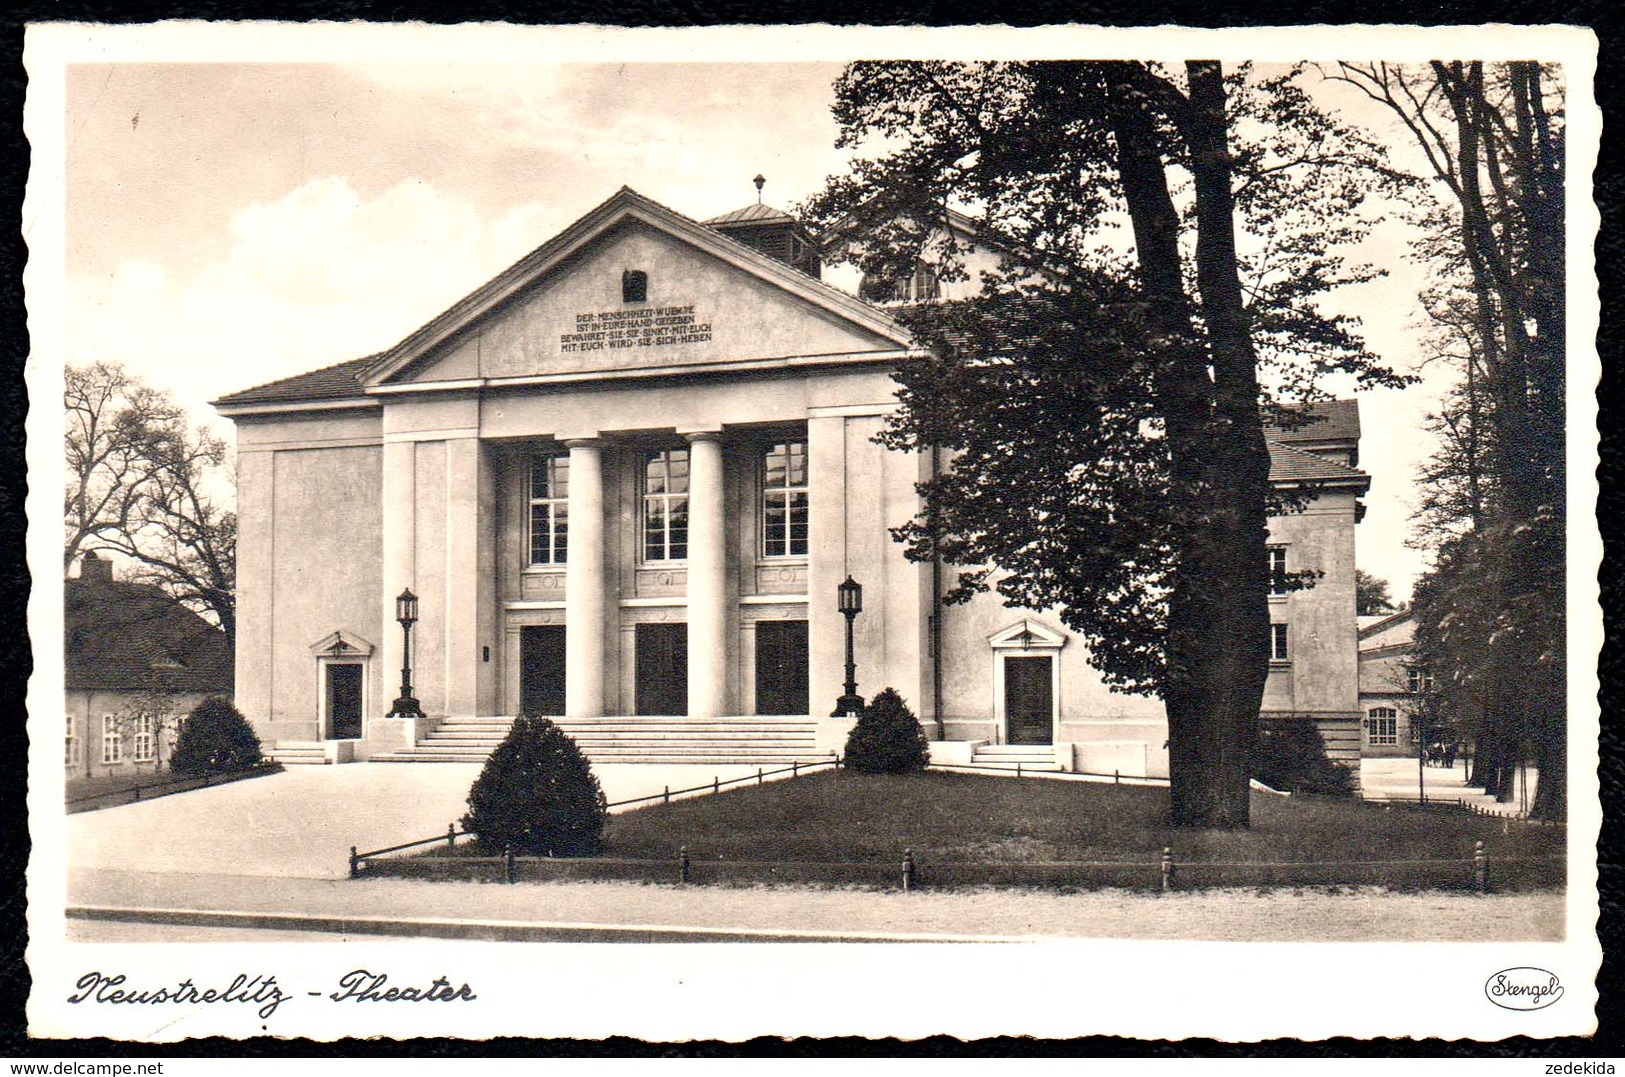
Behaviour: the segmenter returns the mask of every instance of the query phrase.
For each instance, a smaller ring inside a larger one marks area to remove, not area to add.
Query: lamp
[[[411,652],[410,636],[412,626],[418,621],[418,597],[407,588],[396,598],[396,610],[397,620],[403,628],[403,665],[400,697],[394,701],[389,718],[414,718],[423,717],[423,712],[412,691],[410,666]]]
[[[832,717],[862,717],[866,704],[856,690],[853,638],[854,618],[862,609],[862,587],[849,575],[837,588],[837,610],[846,617],[845,641],[846,645],[845,682],[845,692],[838,700]]]

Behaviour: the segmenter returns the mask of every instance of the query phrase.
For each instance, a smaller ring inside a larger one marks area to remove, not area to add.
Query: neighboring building
[[[865,588],[854,641],[861,694],[895,686],[934,736],[938,761],[977,757],[1127,774],[1167,774],[1166,726],[1160,701],[1111,693],[1087,662],[1087,647],[1050,611],[1009,610],[995,594],[942,608],[930,566],[908,562],[887,531],[915,513],[929,458],[885,450],[873,441],[896,404],[890,371],[922,354],[880,302],[947,298],[925,268],[904,288],[863,281],[875,304],[823,283],[811,239],[791,216],[759,204],[701,224],[625,189],[390,350],[227,396],[216,407],[238,424],[238,705],[284,758],[478,759],[516,712],[555,714],[595,759],[805,759],[840,748],[850,720],[826,717],[842,691],[845,620],[836,607],[836,586],[849,575]],[[1272,597],[1275,655],[1265,702],[1271,716],[1319,723],[1338,758],[1358,762],[1353,530],[1368,478],[1357,470],[1358,416],[1353,404],[1335,404],[1318,423],[1271,435],[1275,481],[1322,490],[1303,512],[1270,521],[1279,565],[1324,573],[1313,589]],[[408,587],[420,599],[411,650],[413,686],[427,718],[389,718],[404,657],[395,597]]]
[[[1415,620],[1409,609],[1377,617],[1362,617],[1359,633],[1359,680],[1360,706],[1363,713],[1362,753],[1369,756],[1414,756],[1417,752],[1417,723],[1414,718],[1416,695],[1426,687],[1420,680],[1426,675],[1414,668],[1412,661]]]
[[[167,759],[175,721],[208,695],[232,695],[233,661],[224,633],[153,586],[115,580],[112,562],[90,551],[81,558],[79,575],[65,580],[65,675],[66,699],[65,770],[69,776],[105,776],[137,769],[158,770]]]

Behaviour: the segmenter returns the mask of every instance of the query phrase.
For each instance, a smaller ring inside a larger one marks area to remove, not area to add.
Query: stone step
[[[1015,771],[1019,768],[1023,772],[1063,772],[1063,768],[1051,759],[1035,762],[1008,760],[988,760],[977,758],[973,760],[973,765],[981,769]]]
[[[641,751],[622,753],[589,753],[589,759],[594,762],[626,764],[699,765],[760,765],[787,766],[794,762],[807,764],[827,762],[830,756],[807,752],[693,753],[655,753]],[[460,763],[483,762],[485,755],[419,750],[384,753],[372,756],[370,761],[397,763]]]

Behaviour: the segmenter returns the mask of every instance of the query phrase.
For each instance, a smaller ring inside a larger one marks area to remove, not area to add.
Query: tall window
[[[76,718],[69,714],[66,719],[65,740],[65,765],[74,766],[80,762],[80,743],[76,735]]]
[[[562,564],[566,562],[567,536],[569,459],[567,455],[551,454],[534,457],[531,468],[529,495],[529,533],[530,563],[535,564]]]
[[[1412,668],[1407,671],[1407,679],[1408,691],[1413,694],[1431,691],[1433,684],[1433,679],[1430,672],[1423,670]]]
[[[157,753],[156,718],[152,715],[141,715],[136,718],[133,734],[132,757],[134,762],[151,762],[156,759]]]
[[[1368,711],[1369,743],[1373,745],[1397,745],[1397,713],[1395,709],[1387,707],[1376,707]]]
[[[1270,593],[1276,595],[1287,594],[1287,571],[1286,546],[1269,546],[1268,551],[1268,563],[1270,587]]]
[[[103,717],[102,728],[102,763],[107,764],[123,762],[123,739],[116,715],[108,714]]]
[[[807,447],[805,442],[795,441],[773,445],[765,451],[762,490],[762,516],[763,554],[769,557],[806,556],[808,548],[808,514]]]
[[[1289,660],[1288,635],[1288,625],[1280,623],[1271,624],[1271,661],[1284,662]]]
[[[644,499],[644,561],[666,561],[685,560],[687,555],[689,467],[689,454],[687,448],[656,451],[647,457]]]

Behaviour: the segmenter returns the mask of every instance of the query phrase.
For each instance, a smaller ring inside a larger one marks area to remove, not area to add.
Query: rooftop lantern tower
[[[704,221],[706,225],[762,253],[788,264],[817,279],[821,276],[821,265],[816,244],[811,235],[799,221],[785,212],[762,202],[762,190],[766,182],[765,177],[759,174],[753,180],[757,190],[757,199],[755,203]]]

